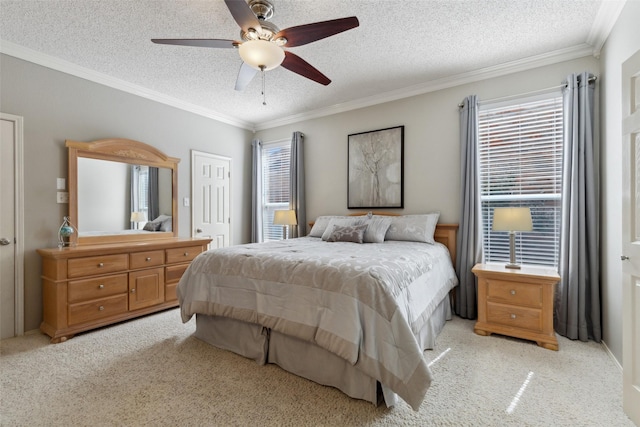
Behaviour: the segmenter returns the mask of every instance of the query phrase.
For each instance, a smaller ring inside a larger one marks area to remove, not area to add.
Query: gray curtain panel
[[[261,159],[262,153],[262,143],[259,139],[252,140],[252,181],[251,216],[251,242],[255,243],[262,242],[263,238],[262,225],[262,208],[261,204],[262,186],[262,179],[261,181],[262,171]]]
[[[471,95],[465,99],[460,110],[461,174],[461,205],[460,220],[457,238],[456,270],[459,277],[459,286],[456,293],[455,313],[464,318],[473,319],[477,318],[477,297],[476,278],[471,270],[475,264],[482,261],[482,232],[480,208],[480,196],[478,178],[477,148],[478,144],[478,105],[476,95]]]
[[[594,101],[595,79],[591,74],[585,72],[577,75],[572,74],[567,77],[567,87],[563,90],[564,116],[564,135],[562,209],[559,270],[561,280],[556,290],[554,313],[555,329],[559,334],[572,339],[601,341],[601,312],[599,258],[599,168],[594,136]]]
[[[149,167],[149,172],[148,181],[149,185],[148,192],[148,221],[152,221],[160,215],[159,192],[159,171],[157,167]]]
[[[304,136],[301,132],[295,131],[292,136],[290,156],[290,196],[289,209],[295,210],[298,225],[290,227],[290,237],[294,238],[306,235],[305,180],[304,155],[303,145]]]

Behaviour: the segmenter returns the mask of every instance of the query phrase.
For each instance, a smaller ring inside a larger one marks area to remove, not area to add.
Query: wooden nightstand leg
[[[491,332],[480,329],[474,328],[474,333],[478,334],[476,335],[487,336],[491,335]]]

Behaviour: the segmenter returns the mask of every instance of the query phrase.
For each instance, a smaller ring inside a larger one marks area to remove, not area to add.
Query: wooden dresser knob
[[[104,263],[100,262],[97,266],[99,268],[100,268],[104,267]]]
[[[99,311],[103,311],[104,310],[104,306],[99,306]]]
[[[511,295],[515,295],[516,293],[516,291],[514,290],[512,290],[510,291]]]
[[[152,258],[148,257],[147,256],[146,261],[151,261],[151,259]]]
[[[190,253],[186,252],[185,251],[184,256],[188,256],[189,254]]]
[[[511,314],[510,318],[511,316],[511,319],[516,319],[516,315],[515,314]]]
[[[104,284],[101,284],[97,287],[100,289],[104,289],[105,285],[104,287]]]
[[[136,289],[135,288],[131,289],[130,293],[131,292],[132,293],[136,293]]]

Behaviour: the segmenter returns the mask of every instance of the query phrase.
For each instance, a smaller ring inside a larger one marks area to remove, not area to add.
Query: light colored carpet
[[[202,426],[306,425],[427,426],[634,426],[621,409],[621,373],[599,344],[576,342],[560,338],[560,352],[543,349],[530,342],[497,336],[481,337],[473,333],[473,322],[457,318],[447,323],[434,350],[424,352],[436,379],[419,411],[415,412],[403,402],[391,409],[352,399],[335,389],[319,385],[288,373],[273,365],[261,366],[252,361],[208,345],[193,337],[195,323],[182,324],[177,309],[80,335],[64,343],[52,345],[44,335],[36,334],[2,341],[0,366],[0,424],[4,426],[69,425],[116,426],[159,425]]]

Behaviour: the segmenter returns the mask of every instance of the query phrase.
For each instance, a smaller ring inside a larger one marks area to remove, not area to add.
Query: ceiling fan
[[[239,91],[243,90],[259,70],[264,72],[280,66],[323,85],[327,85],[332,81],[318,70],[303,59],[284,48],[300,46],[346,31],[359,26],[357,16],[331,20],[291,27],[281,30],[273,24],[267,21],[273,16],[274,8],[271,2],[267,0],[250,0],[247,4],[246,0],[224,0],[234,19],[242,29],[240,33],[242,41],[219,39],[151,39],[153,43],[172,45],[217,48],[237,48],[243,61],[236,82],[235,89]]]

